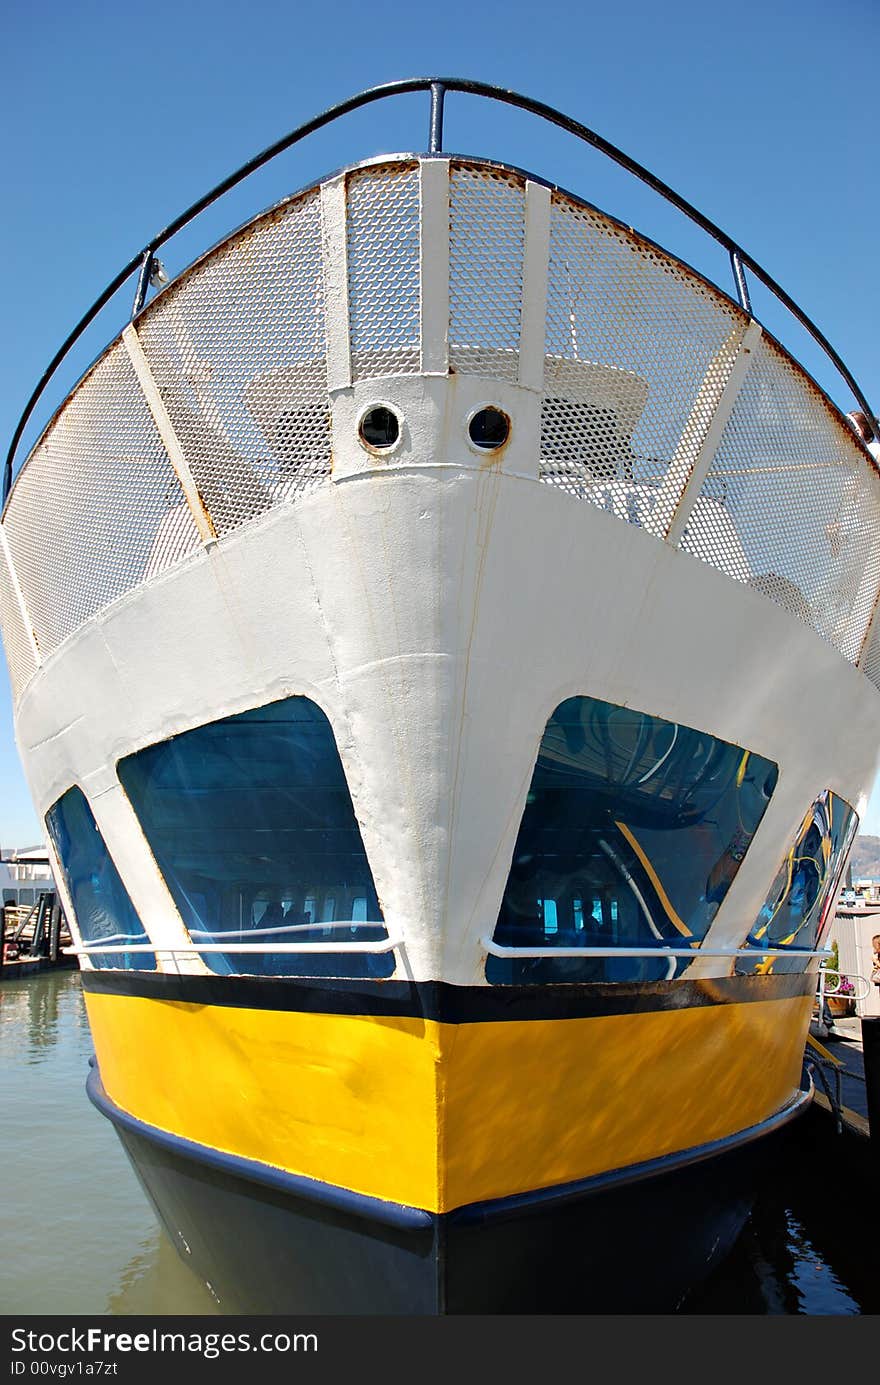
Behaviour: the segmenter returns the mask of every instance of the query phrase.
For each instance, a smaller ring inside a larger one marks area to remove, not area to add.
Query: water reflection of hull
[[[747,1229],[728,1258],[683,1303],[685,1313],[830,1314],[877,1313],[880,1309],[880,1290],[870,1236],[860,1235],[854,1229],[867,1224],[865,1192],[875,1174],[868,1141],[850,1133],[836,1134],[833,1123],[814,1104],[801,1120],[792,1123],[779,1143],[779,1157],[762,1172],[759,1192]],[[818,1168],[823,1171],[826,1186],[834,1188],[833,1214],[829,1216],[827,1203],[816,1197]]]
[[[185,1263],[178,1255],[159,1225],[153,1224],[149,1234],[139,1241],[134,1252],[119,1274],[118,1279],[108,1296],[105,1311],[114,1315],[214,1315],[220,1311],[215,1300],[204,1284],[191,1273]]]

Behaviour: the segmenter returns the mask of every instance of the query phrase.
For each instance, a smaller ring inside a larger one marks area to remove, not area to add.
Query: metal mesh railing
[[[418,165],[414,163],[368,168],[350,176],[347,192],[347,242],[350,338],[353,379],[418,373],[420,366],[420,211]]]
[[[748,562],[748,583],[817,631],[851,661],[857,660],[880,583],[880,479],[821,394],[776,344],[764,338],[758,346],[706,478],[703,494],[719,497],[731,519]],[[707,541],[697,555],[718,565],[718,549]]]
[[[502,171],[453,162],[450,172],[449,210],[450,226],[449,257],[449,358],[451,367],[462,372],[514,381],[517,377],[521,328],[523,263],[525,236],[525,192],[523,179]]]
[[[222,535],[289,496],[299,494],[330,477],[330,438],[325,366],[323,271],[319,195],[313,192],[264,217],[218,249],[158,299],[137,323],[137,333],[183,452],[218,535]]]
[[[36,449],[18,479],[4,519],[12,559],[41,652],[46,656],[90,617],[148,577],[169,568],[198,547],[198,535],[178,481],[156,429],[123,345],[117,342],[80,385]]]
[[[26,683],[36,670],[37,664],[32,645],[28,637],[14,589],[12,577],[4,555],[0,548],[0,626],[13,695],[17,699]]]
[[[816,630],[852,662],[858,661],[880,587],[880,477],[838,413],[780,347],[765,338],[750,349],[742,386],[738,386],[748,316],[692,271],[601,213],[558,191],[551,194],[546,322],[522,322],[526,251],[525,176],[481,162],[457,159],[449,167],[449,360],[451,370],[516,384],[522,343],[545,337],[539,480],[666,540],[752,587]],[[220,537],[272,507],[329,482],[332,468],[326,343],[348,337],[354,379],[417,373],[423,349],[419,166],[411,157],[355,170],[346,177],[347,313],[325,305],[331,237],[323,236],[321,190],[312,190],[265,214],[198,262],[141,314],[134,324],[143,357],[140,382],[123,344],[116,343],[75,390],[19,475],[4,521],[13,563],[43,658],[109,602],[197,549],[199,536],[174,466]],[[34,663],[15,597],[0,573],[0,611],[14,685],[19,692]],[[880,636],[874,636],[859,666],[880,687]]]
[[[719,398],[737,355],[746,319],[722,295],[670,259],[597,212],[554,193],[551,212],[546,338],[545,395],[542,417],[540,478],[653,531],[664,532],[666,517],[657,516],[658,486],[677,457],[695,455],[712,421]]]

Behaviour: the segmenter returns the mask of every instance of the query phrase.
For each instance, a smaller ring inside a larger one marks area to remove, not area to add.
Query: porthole
[[[360,420],[359,431],[360,440],[367,449],[374,452],[386,452],[396,445],[400,435],[400,421],[392,408],[385,404],[374,404],[367,409]]]
[[[487,405],[478,409],[470,418],[468,424],[468,434],[471,444],[480,451],[491,452],[499,450],[508,440],[510,433],[510,417],[497,406]]]

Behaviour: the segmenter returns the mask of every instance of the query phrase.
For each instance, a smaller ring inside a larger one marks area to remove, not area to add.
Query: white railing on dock
[[[817,993],[820,1004],[820,1008],[825,997],[858,1001],[866,1000],[871,994],[871,983],[861,974],[843,973],[824,966],[820,966]],[[854,991],[841,993],[840,988],[841,980],[845,974],[852,983],[859,982],[865,987],[863,993],[859,994]],[[825,983],[828,976],[837,976],[837,984],[832,988]]]

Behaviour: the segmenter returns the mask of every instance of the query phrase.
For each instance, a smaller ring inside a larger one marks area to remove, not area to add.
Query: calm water
[[[159,1226],[109,1122],[94,1109],[84,1093],[89,1057],[93,1051],[78,973],[64,972],[0,983],[0,1165],[3,1171],[3,1192],[0,1196],[0,1312],[79,1314],[204,1314],[218,1311],[215,1302],[178,1257]]]
[[[67,972],[0,984],[0,1164],[3,1174],[0,1202],[0,1314],[211,1314],[219,1311],[211,1296],[180,1260],[161,1231],[109,1123],[88,1102],[84,1089],[92,1047],[77,973]],[[686,1306],[689,1313],[852,1314],[880,1311],[876,1273],[871,1271],[852,1232],[830,1213],[833,1200],[827,1188],[805,1193],[803,1181],[794,1199],[789,1178],[766,1190],[730,1259]]]

